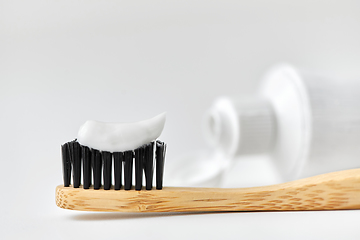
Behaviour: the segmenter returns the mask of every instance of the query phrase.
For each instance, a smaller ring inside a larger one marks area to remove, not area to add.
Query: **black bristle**
[[[61,146],[62,154],[63,172],[63,177],[64,187],[69,187],[71,180],[71,164],[69,152],[69,147],[68,143],[66,143]]]
[[[101,185],[102,167],[102,160],[101,153],[100,151],[95,149],[91,149],[91,159],[93,171],[93,182],[94,188],[95,190],[100,189]]]
[[[163,186],[163,182],[164,164],[165,160],[166,146],[163,142],[157,141],[156,144],[156,189],[161,190]]]
[[[111,183],[112,176],[111,172],[112,168],[112,155],[111,153],[106,151],[102,151],[103,170],[103,176],[104,186],[104,190],[109,190],[111,187],[112,181]]]
[[[135,163],[135,190],[140,191],[143,185],[143,171],[145,175],[145,190],[151,190],[153,186],[154,167],[156,166],[156,189],[162,189],[163,187],[164,161],[165,163],[166,144],[160,141],[151,142],[136,149],[123,152],[116,152],[112,153],[107,151],[102,151],[83,146],[76,140],[61,145],[63,172],[63,177],[64,187],[69,187],[72,181],[73,188],[79,188],[81,184],[81,172],[83,172],[83,189],[89,189],[92,183],[95,190],[100,189],[102,185],[102,179],[105,191],[111,189],[112,183],[112,158],[114,158],[114,190],[120,190],[122,186],[122,169],[124,169],[124,189],[129,191],[132,187],[133,167]],[[71,175],[73,176],[71,182]]]
[[[114,163],[114,179],[115,183],[114,188],[116,190],[120,190],[120,189],[122,185],[122,163],[124,159],[124,154],[121,152],[115,152],[113,153]]]
[[[71,141],[73,142],[69,142],[70,158],[72,164],[73,182],[73,187],[78,189],[81,183],[81,148],[80,144],[76,141]]]
[[[83,168],[83,188],[88,190],[91,185],[91,175],[92,177],[91,170],[91,152],[89,148],[85,146],[81,146],[82,150]]]
[[[154,142],[150,142],[152,143],[147,144],[145,148],[144,159],[144,170],[145,174],[146,190],[150,190],[152,189],[153,171],[153,167],[154,165],[153,160],[153,156]]]
[[[133,151],[125,151],[124,154],[124,186],[125,190],[130,190],[132,185],[132,178],[133,160]]]
[[[135,190],[141,190],[142,186],[143,172],[143,161],[145,149],[144,147],[140,147],[135,150]]]

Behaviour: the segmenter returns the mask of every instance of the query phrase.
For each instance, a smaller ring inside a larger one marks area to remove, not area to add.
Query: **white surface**
[[[96,149],[103,151],[116,152],[121,152],[129,150],[133,150],[141,146],[157,139],[162,134],[166,119],[166,113],[162,113],[150,119],[129,123],[108,123],[90,120],[86,121],[80,128],[78,133],[77,140],[81,145]]]
[[[66,211],[55,207],[54,194],[55,186],[61,183],[60,144],[74,138],[80,125],[88,119],[112,122],[129,122],[148,118],[159,112],[168,111],[167,121],[161,140],[168,142],[167,167],[171,167],[172,161],[185,152],[189,154],[205,147],[201,134],[202,115],[216,96],[243,93],[252,93],[265,70],[274,63],[284,61],[330,73],[335,76],[354,77],[360,76],[360,34],[358,30],[360,19],[358,1],[194,1],[189,2],[157,1],[45,1],[0,1],[0,138],[1,154],[0,239],[117,239],[121,237],[137,239],[242,239],[358,239],[360,235],[358,225],[359,211],[346,211],[266,213],[232,213],[177,215],[160,215],[97,214]],[[232,181],[227,186],[246,186],[270,183],[266,168],[259,160],[250,164],[240,164],[228,174],[238,180]],[[165,183],[169,182],[170,177],[165,171]]]

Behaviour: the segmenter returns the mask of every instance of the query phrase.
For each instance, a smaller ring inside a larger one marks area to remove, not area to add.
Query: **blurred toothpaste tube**
[[[206,115],[204,127],[206,138],[215,148],[230,158],[237,158],[242,155],[257,154],[266,154],[273,163],[284,181],[292,180],[329,172],[360,167],[360,80],[333,79],[311,72],[302,71],[289,65],[284,64],[272,68],[265,76],[256,95],[248,96],[222,97],[216,100]]]

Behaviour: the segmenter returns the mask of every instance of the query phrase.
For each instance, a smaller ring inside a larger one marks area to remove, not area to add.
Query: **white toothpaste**
[[[96,149],[103,151],[116,152],[121,152],[129,150],[133,150],[158,138],[162,132],[166,119],[166,113],[162,113],[150,119],[132,123],[109,123],[94,121],[86,121],[79,129],[77,140],[81,145]]]

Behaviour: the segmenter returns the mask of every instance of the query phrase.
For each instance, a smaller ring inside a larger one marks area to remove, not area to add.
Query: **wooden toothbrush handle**
[[[58,186],[56,189],[56,203],[60,208],[85,211],[118,212],[188,212],[211,211],[259,211],[312,210],[355,209],[360,209],[360,169],[352,169],[343,171],[330,173],[286,183],[269,186],[250,188],[229,189],[213,188],[188,188],[166,187],[161,190],[144,190],[138,191],[132,190],[126,191],[122,189],[117,191],[113,189],[109,190],[98,190]]]

